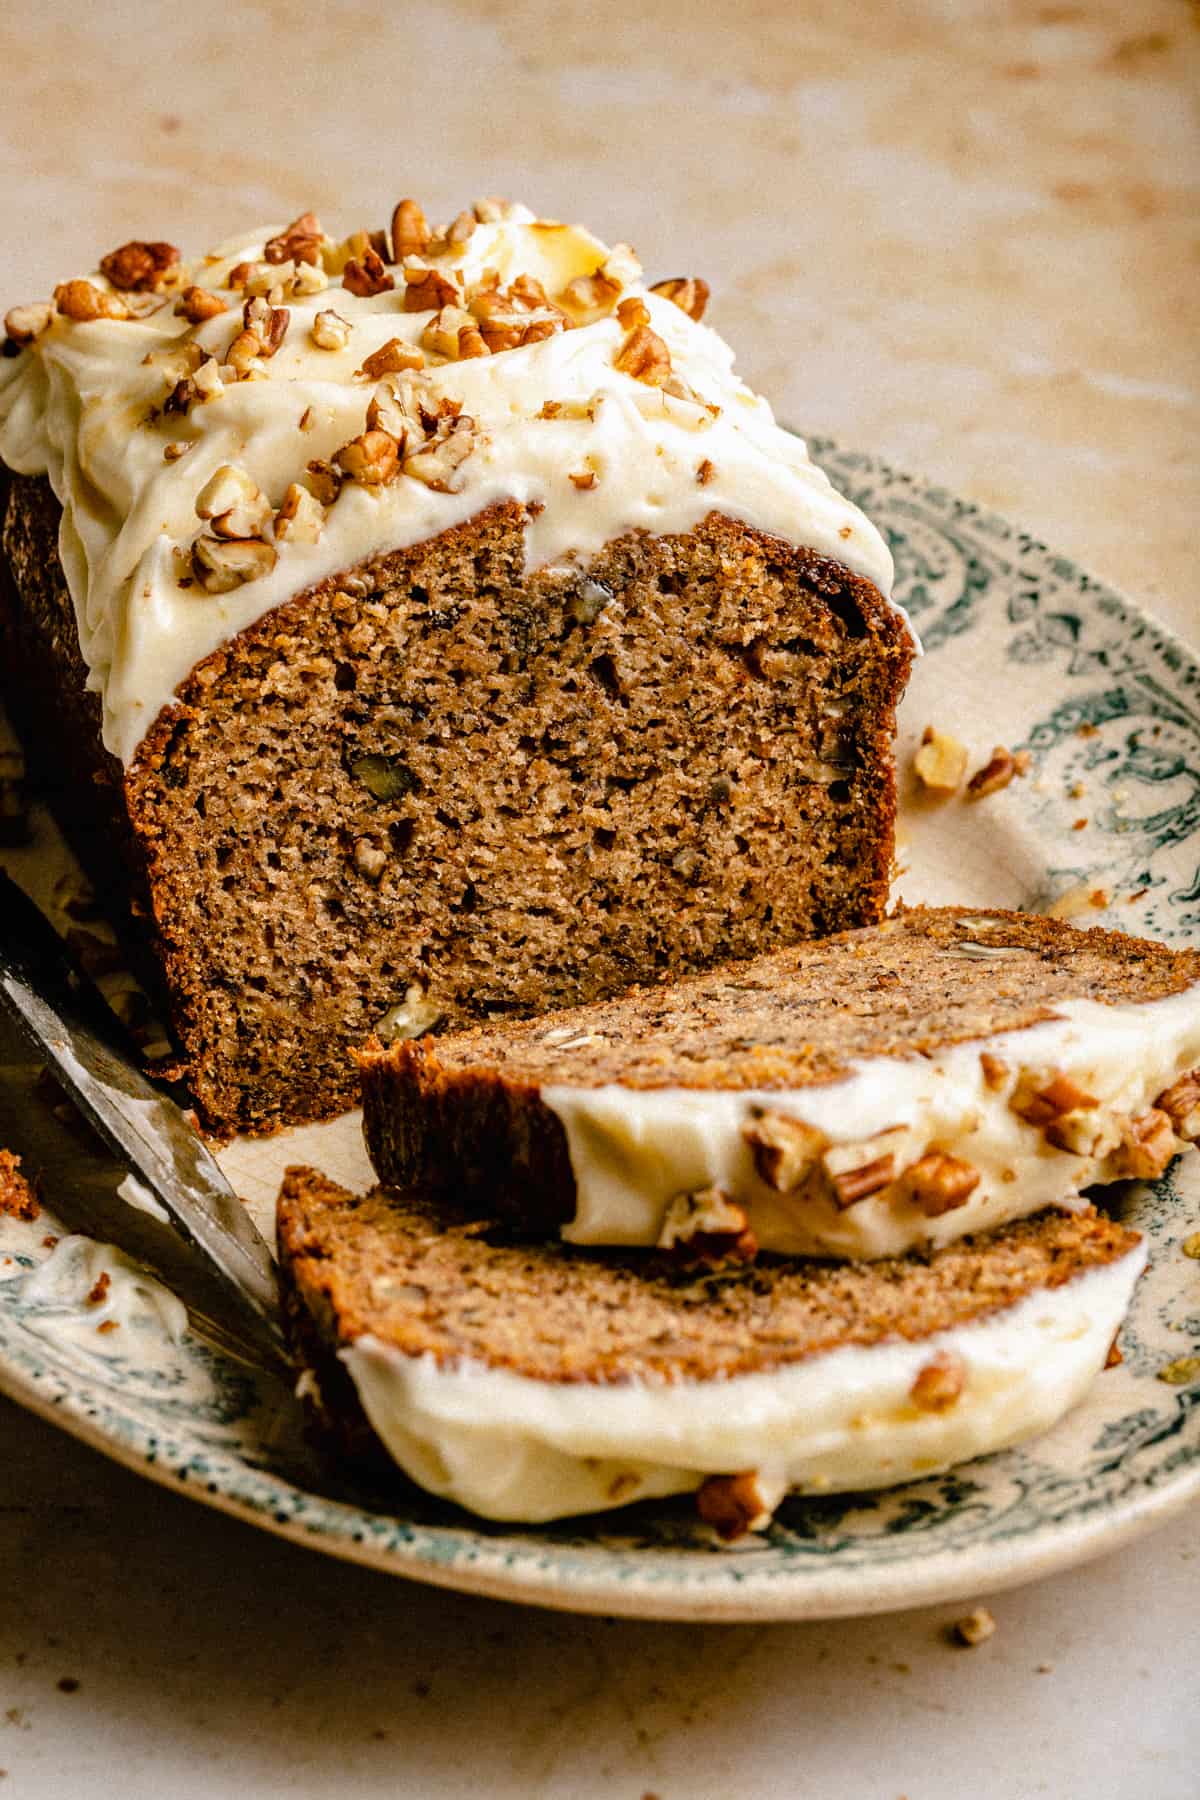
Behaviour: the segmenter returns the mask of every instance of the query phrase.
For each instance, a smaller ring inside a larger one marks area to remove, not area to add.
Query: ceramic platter
[[[469,1591],[565,1609],[667,1618],[757,1620],[845,1615],[980,1595],[1117,1547],[1200,1493],[1200,1356],[1200,1263],[1181,1248],[1200,1222],[1200,1157],[1177,1163],[1162,1182],[1123,1193],[1122,1215],[1148,1235],[1152,1259],[1122,1339],[1124,1362],[1099,1378],[1087,1403],[1042,1441],[876,1497],[789,1499],[765,1537],[738,1551],[719,1550],[680,1500],[532,1530],[486,1525],[398,1485],[388,1492],[349,1483],[322,1466],[303,1442],[300,1412],[285,1384],[236,1354],[162,1229],[134,1214],[111,1233],[153,1260],[191,1305],[192,1327],[176,1341],[145,1294],[123,1317],[123,1329],[99,1335],[85,1298],[93,1278],[86,1246],[54,1283],[37,1276],[49,1234],[107,1228],[101,1200],[117,1179],[84,1152],[28,1142],[36,1107],[10,1045],[4,1140],[46,1171],[47,1211],[33,1225],[4,1220],[0,1244],[0,1390],[147,1477],[307,1546],[391,1573]],[[1133,605],[1000,519],[860,454],[816,442],[814,454],[891,537],[899,590],[926,644],[901,715],[900,766],[906,772],[923,726],[932,721],[967,742],[977,767],[997,743],[1031,752],[1029,775],[982,802],[921,800],[903,774],[899,892],[904,898],[1019,906],[1183,942],[1200,939],[1200,663]],[[233,1145],[223,1158],[233,1181],[265,1222],[282,1164],[307,1158],[351,1183],[367,1179],[354,1118],[264,1143]],[[27,885],[42,886],[55,853],[42,820],[36,848],[9,859]]]

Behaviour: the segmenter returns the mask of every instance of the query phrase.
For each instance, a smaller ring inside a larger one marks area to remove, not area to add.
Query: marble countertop
[[[1194,638],[1200,311],[1196,273],[1200,14],[1183,0],[1038,4],[1006,0],[883,0],[868,9],[823,0],[586,5],[448,0],[437,6],[256,3],[226,13],[110,0],[84,8],[49,1],[0,13],[0,188],[5,304],[32,298],[128,236],[166,237],[194,251],[241,225],[315,209],[343,228],[382,221],[401,192],[448,216],[477,193],[508,193],[637,245],[654,275],[700,272],[714,285],[713,321],[738,345],[742,370],[790,424],[870,448],[1013,516]],[[1020,1800],[1037,1795],[1182,1800],[1194,1794],[1200,1673],[1187,1653],[1200,1607],[1195,1515],[1113,1557],[995,1601],[996,1637],[971,1652],[946,1641],[952,1607],[828,1625],[688,1628],[558,1617],[421,1589],[323,1560],[156,1490],[0,1402],[0,1793],[33,1797],[385,1796],[845,1796],[847,1800]]]

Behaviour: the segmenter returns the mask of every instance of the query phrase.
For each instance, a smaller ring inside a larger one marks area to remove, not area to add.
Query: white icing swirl
[[[260,257],[265,233],[224,248],[189,272],[192,282],[220,293],[228,310],[194,327],[175,315],[172,297],[146,317],[78,323],[59,318],[18,357],[0,366],[0,458],[18,473],[46,474],[63,508],[60,553],[77,612],[81,650],[103,704],[105,744],[128,765],[161,709],[204,656],[294,594],[372,555],[416,544],[505,499],[539,508],[526,529],[527,567],[584,562],[625,531],[683,532],[714,511],[839,560],[889,594],[893,563],[881,536],[858,509],[838,495],[798,439],[777,427],[769,407],[734,376],[731,350],[715,333],[634,281],[623,292],[643,298],[677,374],[720,413],[677,401],[613,366],[626,331],[611,314],[522,348],[428,366],[429,380],[477,423],[477,447],[462,465],[459,491],[439,493],[408,474],[381,488],[346,485],[316,542],[279,541],[273,570],[223,595],[180,586],[175,550],[197,536],[196,496],[219,465],[243,467],[275,508],[312,459],[327,459],[362,430],[374,383],[355,376],[364,359],[392,338],[416,345],[433,315],[405,313],[403,275],[392,291],[360,298],[334,280],[320,293],[285,298],[291,320],[282,346],[256,379],[233,382],[182,417],[159,410],[173,382],[145,358],[189,339],[220,364],[239,325],[241,296],[225,287],[234,264]],[[525,207],[513,207],[436,263],[466,284],[494,268],[504,283],[522,272],[540,280],[551,298],[604,263],[608,250],[583,229],[539,223]],[[316,313],[332,308],[352,327],[345,350],[320,350],[309,335]],[[585,402],[604,395],[598,416],[539,418],[545,401]],[[190,446],[177,461],[163,460],[172,442]],[[596,485],[580,489],[569,476],[590,472]]]

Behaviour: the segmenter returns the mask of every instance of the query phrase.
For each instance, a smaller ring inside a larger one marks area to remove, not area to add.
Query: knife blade
[[[62,1087],[104,1141],[159,1201],[181,1236],[196,1249],[252,1322],[276,1360],[284,1355],[273,1260],[268,1245],[175,1098],[138,1069],[131,1039],[44,916],[11,879],[0,871],[0,999]]]

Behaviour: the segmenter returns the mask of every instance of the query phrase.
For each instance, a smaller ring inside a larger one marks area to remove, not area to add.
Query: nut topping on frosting
[[[1101,1102],[1088,1093],[1062,1071],[1056,1071],[1047,1082],[1034,1072],[1022,1071],[1009,1102],[1012,1111],[1028,1123],[1042,1127],[1078,1111],[1096,1109]]]
[[[116,289],[123,291],[154,292],[168,284],[176,276],[181,254],[175,246],[164,242],[146,242],[134,240],[102,258],[99,266],[102,273]]]
[[[1165,1171],[1180,1147],[1171,1118],[1159,1108],[1150,1108],[1138,1117],[1128,1120],[1122,1128],[1120,1141],[1114,1153],[1113,1161],[1117,1175],[1144,1180],[1155,1180]]]
[[[824,1134],[814,1127],[791,1115],[775,1111],[764,1111],[743,1127],[742,1135],[749,1147],[759,1178],[775,1191],[785,1193],[794,1192],[813,1170],[827,1141]]]
[[[116,294],[108,293],[87,280],[76,278],[60,284],[54,289],[54,301],[60,315],[77,322],[89,322],[100,319],[128,319],[131,315],[128,307]]]
[[[432,235],[421,207],[414,199],[408,198],[401,200],[394,209],[391,224],[392,261],[402,262],[406,257],[423,255],[431,240]]]
[[[392,289],[395,285],[393,276],[386,270],[381,256],[374,247],[367,246],[360,258],[352,258],[346,263],[342,272],[343,285],[346,290],[358,296],[369,297]]]
[[[749,1532],[766,1530],[782,1495],[775,1484],[764,1482],[758,1471],[747,1471],[733,1475],[708,1477],[696,1493],[696,1507],[701,1520],[713,1527],[722,1541],[731,1542]]]
[[[1200,1071],[1192,1070],[1181,1076],[1156,1098],[1155,1106],[1167,1114],[1178,1136],[1187,1141],[1200,1140]]]
[[[701,278],[689,277],[668,279],[652,285],[649,291],[670,300],[690,317],[698,322],[703,317],[710,295],[709,284]]]
[[[5,314],[4,325],[6,336],[15,346],[23,347],[31,342],[50,326],[54,316],[54,306],[48,302],[37,302],[14,307]]]
[[[919,1371],[910,1391],[910,1397],[914,1405],[923,1411],[942,1412],[953,1406],[961,1396],[966,1382],[966,1367],[961,1357],[952,1352],[943,1352],[935,1357]]]
[[[656,1246],[688,1261],[717,1262],[729,1259],[752,1261],[758,1252],[757,1240],[749,1228],[746,1212],[723,1189],[714,1186],[700,1191],[675,1196],[667,1208]]]
[[[127,762],[159,710],[210,651],[298,590],[378,552],[381,530],[395,549],[519,491],[526,500],[530,567],[589,557],[622,532],[642,526],[645,495],[657,493],[660,529],[684,531],[730,504],[754,526],[833,556],[886,590],[892,574],[886,546],[737,380],[728,347],[697,325],[705,284],[680,277],[647,290],[637,258],[625,245],[607,247],[581,227],[537,219],[527,208],[487,197],[435,227],[414,198],[395,206],[389,227],[330,239],[314,212],[185,264],[173,246],[134,240],[105,258],[102,272],[58,284],[53,302],[10,310],[0,366],[0,448],[50,472],[69,512],[93,504],[69,447],[82,383],[88,387],[89,481],[98,486],[104,529],[83,534],[93,592],[80,638],[84,659],[100,686],[106,744]],[[250,466],[275,505],[295,487],[327,509],[320,530],[294,495],[259,548],[227,553],[215,546],[256,543],[209,529],[195,551],[191,465],[207,470],[231,455]],[[412,374],[427,374],[436,391],[413,412],[400,396],[362,390]],[[220,609],[185,602],[170,560],[176,551],[194,588],[235,595]],[[375,489],[380,506],[336,505],[347,479]],[[75,333],[78,323],[137,320],[137,331]],[[145,594],[156,602],[138,613],[148,628],[130,629],[130,612]],[[704,458],[685,439],[703,429],[714,447]],[[853,518],[852,556],[839,532]],[[235,593],[267,571],[258,591]],[[162,397],[146,369],[161,370]]]
[[[319,221],[315,214],[308,212],[296,219],[280,234],[268,240],[264,247],[264,258],[268,263],[279,264],[289,262],[319,266],[325,237]]]
[[[293,482],[288,487],[275,518],[274,531],[276,540],[313,544],[319,540],[325,519],[325,508],[309,490]]]
[[[946,1153],[931,1150],[920,1158],[904,1173],[903,1182],[913,1201],[927,1217],[938,1217],[965,1204],[980,1182],[980,1172],[970,1163]]]
[[[174,311],[177,316],[184,317],[191,325],[197,325],[226,311],[225,303],[213,291],[194,285],[189,285],[180,296],[175,305]]]

